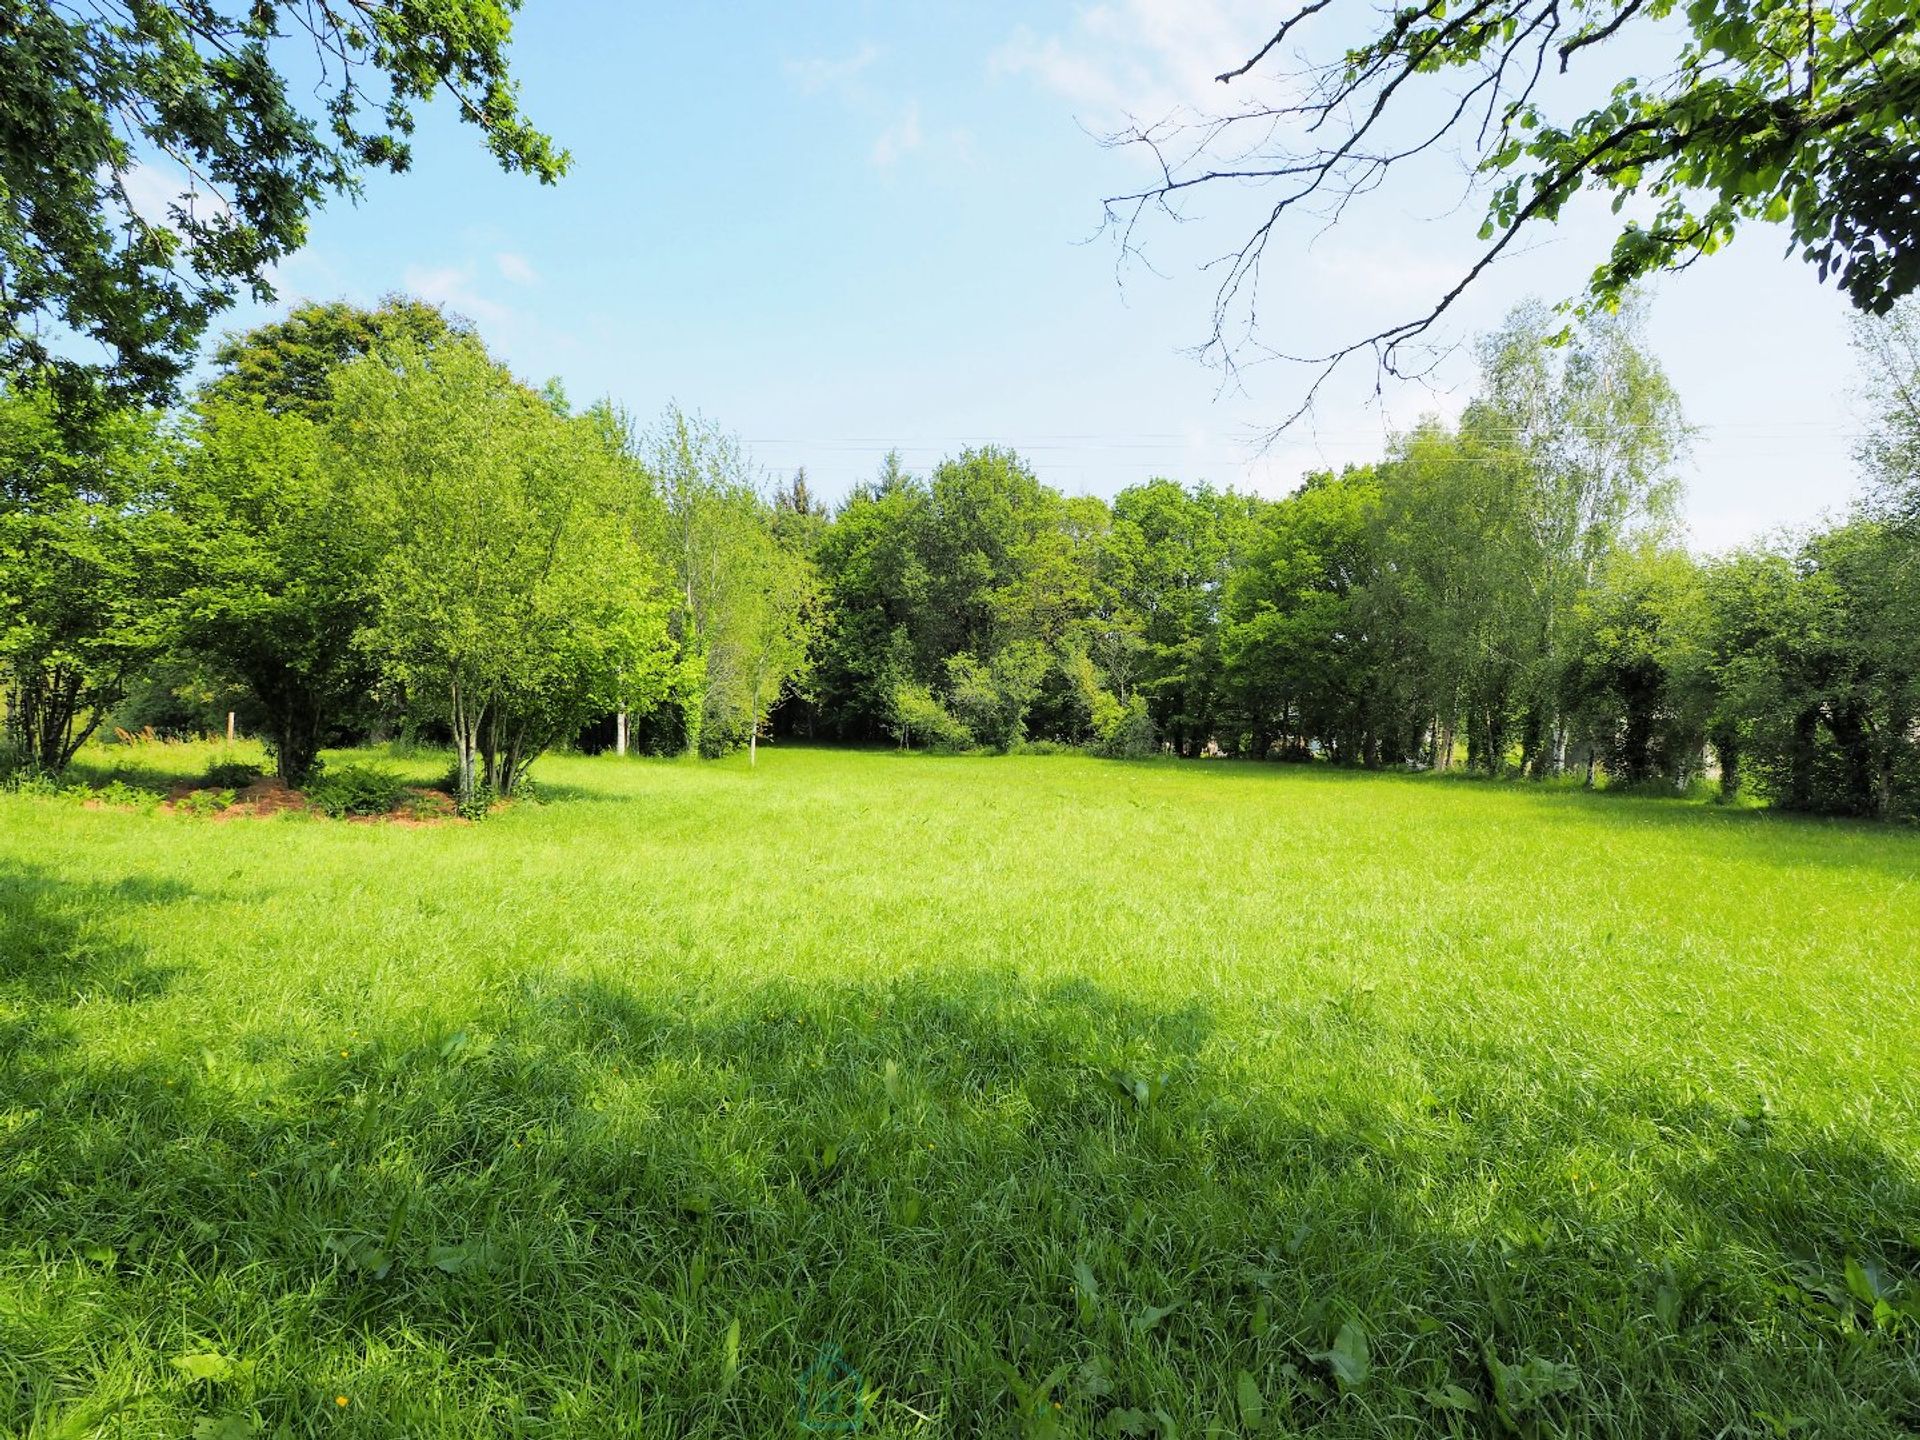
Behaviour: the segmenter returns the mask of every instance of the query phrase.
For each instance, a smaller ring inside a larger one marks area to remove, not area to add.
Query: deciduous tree
[[[408,169],[415,109],[444,93],[504,168],[552,182],[565,171],[569,158],[524,118],[506,60],[516,0],[352,0],[338,7],[291,0],[34,0],[0,11],[0,372],[19,378],[52,376],[69,395],[103,388],[115,399],[166,400],[187,367],[208,320],[245,292],[271,299],[270,268],[304,242],[309,215],[334,194],[355,194],[366,171]],[[135,197],[155,182],[183,187],[159,214]],[[102,361],[77,357],[91,346],[105,350]]]

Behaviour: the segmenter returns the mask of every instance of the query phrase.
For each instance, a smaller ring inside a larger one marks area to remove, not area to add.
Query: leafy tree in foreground
[[[366,591],[377,556],[373,534],[355,522],[335,468],[324,462],[320,430],[299,412],[275,414],[258,398],[209,399],[198,408],[190,450],[170,498],[180,539],[174,557],[181,568],[180,641],[215,669],[242,682],[257,702],[279,775],[296,788],[305,784],[333,723],[369,689],[378,671],[353,642],[368,617]]]
[[[352,491],[355,517],[372,528],[381,557],[370,584],[375,609],[361,641],[416,702],[436,710],[452,728],[462,802],[486,793],[512,794],[531,762],[547,747],[626,697],[653,701],[670,681],[664,587],[658,564],[634,537],[635,476],[595,417],[567,418],[546,398],[519,384],[475,342],[461,339],[423,351],[403,348],[346,366],[336,377],[329,443]]]
[[[194,444],[176,487],[172,507],[183,532],[177,558],[183,563],[182,641],[217,671],[243,682],[258,705],[280,774],[290,785],[303,786],[331,727],[367,694],[379,672],[353,640],[368,618],[366,587],[375,558],[370,535],[352,521],[334,468],[323,463],[319,431],[331,415],[333,376],[348,362],[384,347],[409,346],[420,352],[470,334],[431,305],[393,296],[371,311],[342,302],[301,305],[283,319],[225,339],[214,356],[221,371],[206,385],[193,429]]]
[[[29,763],[47,772],[62,771],[169,638],[173,606],[159,561],[163,518],[158,510],[175,462],[174,447],[154,415],[130,411],[104,416],[77,438],[59,420],[45,396],[0,392],[0,663],[8,673],[8,725]]]
[[[32,0],[0,10],[0,373],[21,377],[49,372],[70,392],[101,385],[116,397],[160,402],[171,394],[211,316],[231,305],[241,290],[270,299],[269,267],[303,243],[309,215],[333,194],[355,194],[367,169],[407,170],[415,108],[445,93],[504,168],[552,181],[565,172],[569,158],[523,118],[506,60],[516,0],[355,0],[337,7],[294,0]],[[177,178],[193,187],[155,216],[136,199],[145,180]],[[105,349],[110,358],[93,364],[61,355],[68,336]]]
[[[1129,249],[1137,244],[1136,224],[1156,209],[1180,210],[1197,193],[1264,187],[1271,197],[1251,231],[1221,264],[1207,349],[1224,362],[1257,328],[1258,277],[1267,248],[1290,220],[1316,230],[1329,214],[1356,223],[1352,201],[1388,183],[1396,169],[1432,151],[1461,150],[1490,187],[1479,255],[1419,313],[1305,359],[1320,370],[1291,419],[1303,414],[1326,375],[1348,357],[1370,352],[1384,372],[1403,375],[1425,363],[1408,351],[1489,267],[1586,192],[1610,198],[1628,213],[1587,281],[1583,312],[1612,310],[1643,277],[1688,266],[1754,223],[1783,226],[1788,243],[1861,309],[1878,314],[1920,285],[1920,153],[1910,123],[1920,104],[1920,57],[1913,0],[1808,5],[1792,0],[1705,0],[1680,8],[1665,0],[1423,0],[1364,11],[1355,0],[1309,0],[1281,13],[1264,42],[1217,78],[1227,86],[1269,85],[1224,113],[1172,118],[1113,137],[1153,152],[1155,181],[1105,202]],[[1627,77],[1598,92],[1594,80]]]

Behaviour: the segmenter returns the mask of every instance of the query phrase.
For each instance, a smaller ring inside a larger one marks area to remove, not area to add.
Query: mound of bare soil
[[[226,813],[232,813],[245,807],[245,813],[256,816],[273,814],[289,810],[300,811],[310,809],[306,795],[288,786],[280,777],[270,776],[254,781],[236,793],[234,803]]]
[[[268,817],[289,811],[320,813],[304,793],[287,785],[280,777],[265,776],[234,792],[232,803],[215,810],[196,803],[195,796],[219,794],[221,788],[186,781],[172,787],[162,808],[172,813],[189,813],[217,821]],[[460,815],[453,797],[442,791],[424,787],[407,787],[388,813],[345,817],[350,823],[399,825],[409,827],[469,823]]]
[[[463,824],[470,823],[460,816],[454,798],[446,792],[426,787],[407,787],[391,812],[381,815],[347,817],[354,823],[394,824],[406,827],[420,827],[447,824]]]

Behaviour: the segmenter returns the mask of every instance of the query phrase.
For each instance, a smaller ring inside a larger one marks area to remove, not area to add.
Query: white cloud
[[[1425,251],[1390,239],[1378,243],[1340,234],[1320,237],[1321,241],[1311,247],[1306,262],[1326,291],[1340,294],[1350,302],[1375,301],[1404,308],[1418,304],[1423,311],[1459,279],[1464,263],[1459,255]]]
[[[132,166],[119,177],[131,211],[150,225],[174,227],[171,206],[180,205],[194,218],[207,219],[228,213],[230,209],[223,197],[192,182],[186,174],[172,166],[142,162]]]
[[[528,286],[537,284],[540,278],[532,263],[520,254],[512,252],[500,252],[494,257],[497,270],[504,279],[515,285]]]
[[[1024,76],[1067,99],[1088,123],[1114,129],[1132,119],[1149,124],[1183,110],[1221,107],[1232,98],[1214,77],[1249,58],[1269,36],[1274,22],[1272,8],[1259,0],[1114,0],[1078,6],[1067,33],[1042,35],[1022,24],[989,59],[990,74]]]
[[[476,322],[495,324],[506,322],[513,313],[509,308],[480,294],[475,288],[476,267],[471,264],[438,267],[408,266],[403,274],[403,288],[409,294],[439,305]]]
[[[920,148],[924,141],[917,103],[910,102],[897,122],[888,128],[876,139],[871,153],[872,163],[882,168],[891,167],[904,155]]]
[[[1110,115],[1126,111],[1127,96],[1119,70],[1110,57],[1099,57],[1071,50],[1058,36],[1040,37],[1024,25],[1018,26],[1010,39],[989,58],[992,73],[1032,77],[1036,82],[1080,107]]]
[[[845,57],[820,57],[786,60],[785,69],[804,93],[816,93],[824,90],[844,88],[880,59],[881,50],[869,41]]]

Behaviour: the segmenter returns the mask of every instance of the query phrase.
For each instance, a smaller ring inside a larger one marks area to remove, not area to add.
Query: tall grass
[[[867,1435],[1907,1435],[1920,1425],[1919,836],[1694,805],[1274,767],[772,751],[757,766],[548,758],[541,795],[478,826],[408,829],[297,817],[226,823],[17,795],[0,803],[0,1432],[70,1435]],[[203,770],[208,756],[98,751],[97,768]]]

